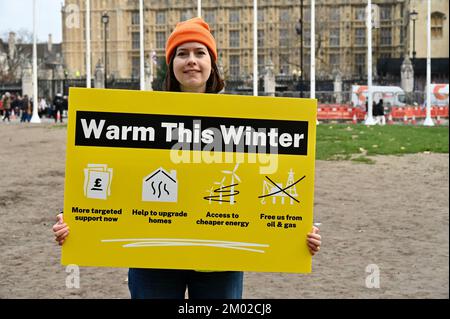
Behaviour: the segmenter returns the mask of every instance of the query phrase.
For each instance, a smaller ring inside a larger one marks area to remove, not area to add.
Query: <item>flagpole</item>
[[[311,50],[310,57],[310,97],[311,99],[315,99],[315,49],[315,0],[311,0],[311,32],[310,39],[311,43],[310,46]]]
[[[368,105],[367,109],[368,114],[364,125],[374,125],[375,123],[373,116],[372,106],[373,102],[372,89],[372,7],[371,0],[368,0],[368,3],[366,13],[367,40],[367,68],[368,72],[367,76],[368,88],[368,95],[367,99]]]
[[[148,90],[151,91],[153,90],[152,86],[153,78],[154,78],[153,74],[154,70],[153,72],[154,55],[155,55],[153,48],[153,44],[151,42],[150,45],[150,78]]]
[[[90,32],[90,0],[86,0],[86,30],[85,29],[86,35],[86,86],[87,88],[91,88],[91,48],[90,41],[91,43]]]
[[[203,1],[199,0],[197,2],[197,16],[200,17],[201,17],[201,10],[202,2]]]
[[[257,28],[257,17],[258,13],[257,8],[257,0],[253,0],[253,96],[258,96],[258,58],[257,53],[258,55]]]
[[[434,123],[431,117],[431,0],[427,0],[427,49],[426,72],[426,83],[427,81],[426,89],[427,87],[426,96],[426,116],[423,126],[434,126]]]
[[[37,30],[36,31],[37,17],[37,4],[36,0],[33,0],[33,106],[32,117],[30,121],[32,123],[41,123],[38,113],[38,87],[37,64],[37,46],[36,42],[37,42],[36,36]]]
[[[144,59],[144,23],[143,4],[143,0],[139,0],[139,4],[140,24],[140,90],[145,90],[145,84]]]

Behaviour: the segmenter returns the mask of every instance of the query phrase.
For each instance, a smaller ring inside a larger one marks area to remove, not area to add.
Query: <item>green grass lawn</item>
[[[428,127],[420,126],[410,126],[398,125],[374,126],[339,124],[319,124],[317,128],[316,158],[320,160],[351,160],[359,162],[372,163],[371,159],[365,156],[382,155],[396,155],[425,152],[444,153],[448,153],[449,145],[449,126],[443,126]]]

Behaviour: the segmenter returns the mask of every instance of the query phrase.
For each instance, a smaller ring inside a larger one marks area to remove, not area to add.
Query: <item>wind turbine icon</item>
[[[226,176],[224,176],[222,180],[219,182],[214,182],[214,184],[219,185],[219,191],[220,189],[219,196],[219,204],[222,204],[222,197],[224,182],[226,178]]]
[[[235,178],[238,182],[242,182],[241,181],[239,177],[236,173],[237,170],[239,166],[239,163],[237,163],[232,171],[225,170],[221,171],[223,173],[227,175],[231,175],[231,179],[230,192],[231,196],[230,197],[230,205],[232,205],[235,203],[234,198],[235,193],[234,192],[234,186],[238,184],[236,183],[235,185]]]
[[[209,189],[211,190],[206,190],[206,192],[209,192],[209,197],[208,195],[209,203],[210,205],[211,203],[211,199],[213,198],[214,190],[214,186],[213,186]]]

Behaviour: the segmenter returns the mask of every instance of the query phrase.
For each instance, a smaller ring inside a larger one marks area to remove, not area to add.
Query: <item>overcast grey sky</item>
[[[33,0],[0,0],[0,37],[4,38],[9,31],[17,31],[24,29],[32,33],[33,29]],[[61,42],[61,7],[65,0],[36,0],[38,9],[37,26],[37,34],[38,42],[47,42],[48,34],[51,33],[53,37],[53,42],[57,43]]]

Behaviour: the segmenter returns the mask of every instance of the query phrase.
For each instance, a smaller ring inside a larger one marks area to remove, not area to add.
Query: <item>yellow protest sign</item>
[[[306,244],[306,234],[312,229],[316,124],[316,101],[308,99],[238,96],[226,95],[86,89],[70,88],[69,102],[64,211],[64,218],[71,230],[62,250],[62,263],[86,266],[101,266],[207,270],[232,270],[290,272],[311,272],[311,257]]]

